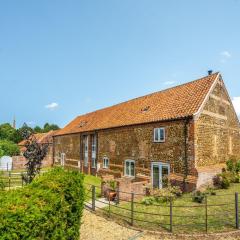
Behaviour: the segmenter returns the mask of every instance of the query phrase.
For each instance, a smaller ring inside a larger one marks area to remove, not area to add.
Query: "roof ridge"
[[[74,119],[76,119],[80,117],[87,116],[87,115],[95,113],[113,107],[126,103],[139,99],[156,94],[166,92],[164,91],[169,91],[169,90],[177,88],[194,83],[195,82],[201,81],[211,76],[216,75],[216,78],[220,73],[221,72],[216,72],[209,75],[208,75],[204,77],[199,78],[192,81],[181,84],[171,87],[158,91],[151,93],[138,97],[133,98],[119,103],[104,107],[96,110],[79,115]]]

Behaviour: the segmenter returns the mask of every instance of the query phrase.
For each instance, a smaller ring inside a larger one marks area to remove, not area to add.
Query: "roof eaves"
[[[216,85],[218,81],[221,76],[222,75],[218,72],[216,77],[212,85],[204,99],[200,107],[197,112],[193,114],[194,118],[194,120],[198,120],[198,119],[202,112],[207,101],[208,101],[209,97]]]

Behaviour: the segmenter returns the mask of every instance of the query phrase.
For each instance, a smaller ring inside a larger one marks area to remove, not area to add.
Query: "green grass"
[[[226,190],[216,190],[216,196],[208,196],[207,199],[208,208],[207,206],[208,218],[207,220],[208,224],[208,232],[217,232],[234,230],[235,226],[235,192],[240,192],[240,184],[232,184],[230,188]],[[193,202],[190,194],[185,194],[173,202],[173,232],[179,233],[183,233],[206,232],[206,212],[205,203],[201,203],[201,204]],[[170,215],[170,203],[153,203],[157,206],[152,205],[148,206],[144,205],[140,200],[135,200],[134,207],[134,220],[135,218],[134,225],[140,228],[146,228],[152,230],[165,231],[169,231],[170,227],[170,217],[166,215]],[[120,201],[120,205],[111,205],[111,216],[126,223],[130,223],[131,213],[131,202]],[[107,206],[105,209],[107,215],[109,209]],[[120,216],[116,214],[124,215],[125,217]],[[212,206],[214,205],[219,205],[221,206]],[[226,205],[220,205],[225,203]],[[118,206],[122,208],[117,208]]]
[[[91,185],[97,186],[96,187],[96,197],[100,197],[101,195],[101,178],[93,176],[94,175],[85,175],[84,180],[84,184],[86,192],[86,199],[87,201],[91,199],[91,191],[92,187]]]

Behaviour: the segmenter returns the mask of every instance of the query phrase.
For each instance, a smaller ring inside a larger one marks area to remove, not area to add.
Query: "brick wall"
[[[26,167],[25,165],[27,162],[25,158],[26,157],[19,155],[21,156],[14,156],[12,157],[13,161],[13,166],[12,164],[13,170],[18,169],[25,169]],[[51,144],[49,147],[47,156],[43,159],[42,163],[42,167],[51,167],[53,164],[53,148]]]
[[[60,155],[61,153],[65,153],[65,165],[69,165],[69,166],[78,168],[79,167],[80,151],[80,134],[73,134],[71,135],[57,136],[53,138],[54,150],[54,163],[56,164],[60,164]]]

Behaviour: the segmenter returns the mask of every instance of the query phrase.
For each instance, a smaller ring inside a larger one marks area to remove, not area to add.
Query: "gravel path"
[[[203,239],[210,240],[240,240],[240,233],[233,234],[232,236],[227,235],[203,236],[189,236],[187,237],[170,235],[172,236],[164,236],[157,234],[151,234],[149,233],[136,231],[119,225],[113,221],[103,218],[92,213],[87,210],[84,210],[83,218],[83,222],[81,228],[81,235],[80,240],[161,240],[201,240],[205,240]]]

